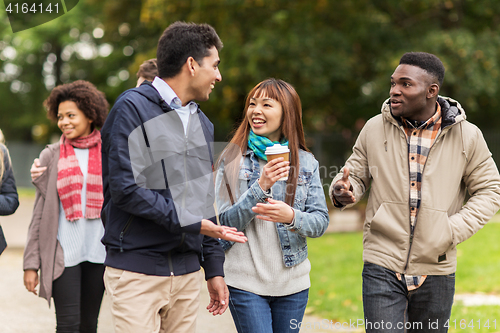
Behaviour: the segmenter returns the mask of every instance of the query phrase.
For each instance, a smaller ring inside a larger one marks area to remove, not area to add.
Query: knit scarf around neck
[[[276,141],[272,141],[266,137],[257,135],[251,130],[249,134],[248,141],[248,146],[257,156],[259,158],[267,162],[267,158],[265,152],[266,148],[274,145],[275,144],[279,144],[283,145],[288,146],[288,142],[284,137],[280,142]]]
[[[101,163],[101,133],[95,129],[89,136],[72,139],[67,139],[64,134],[60,138],[60,154],[58,164],[57,191],[65,213],[67,221],[76,221],[83,217],[82,211],[81,194],[83,186],[84,177],[79,166],[73,147],[84,149],[89,149],[88,169],[86,185],[86,204],[85,219],[99,219],[103,201],[102,168]]]

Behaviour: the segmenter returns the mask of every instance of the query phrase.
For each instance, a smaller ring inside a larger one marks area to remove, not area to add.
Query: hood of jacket
[[[466,120],[466,115],[464,110],[458,101],[448,97],[438,96],[437,102],[440,104],[442,113],[442,129],[465,120]],[[401,120],[393,116],[391,112],[390,105],[390,97],[384,101],[381,108],[381,112],[385,119],[390,122],[395,124],[397,126],[401,125]]]

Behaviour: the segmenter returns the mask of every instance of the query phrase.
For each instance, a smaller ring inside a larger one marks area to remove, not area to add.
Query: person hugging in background
[[[136,87],[138,87],[146,80],[152,82],[157,75],[158,75],[157,62],[156,58],[155,58],[144,61],[140,66],[136,74],[137,80]],[[32,180],[34,180],[38,177],[45,171],[46,167],[41,167],[39,159],[35,158],[30,170]]]

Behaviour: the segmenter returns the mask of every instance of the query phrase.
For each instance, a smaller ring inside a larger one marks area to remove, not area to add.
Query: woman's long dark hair
[[[293,208],[294,199],[296,190],[299,167],[299,149],[309,151],[306,146],[302,121],[302,108],[300,99],[294,87],[285,81],[273,78],[269,78],[256,85],[248,94],[243,112],[243,119],[235,131],[229,145],[223,152],[217,162],[217,170],[222,162],[226,161],[224,166],[227,180],[232,189],[237,189],[238,177],[240,167],[240,163],[232,163],[228,166],[227,161],[240,161],[242,154],[246,153],[248,138],[251,128],[247,115],[247,112],[251,98],[259,98],[266,97],[275,100],[281,104],[283,113],[281,127],[281,135],[288,140],[290,152],[290,169],[286,187],[286,191],[285,202]],[[228,197],[224,180],[220,192],[223,199]]]

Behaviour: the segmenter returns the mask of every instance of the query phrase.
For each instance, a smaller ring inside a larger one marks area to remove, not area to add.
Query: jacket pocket
[[[381,253],[394,258],[400,261],[405,261],[409,246],[410,231],[409,230],[409,220],[408,203],[383,202],[372,217],[367,216],[363,241],[365,250]]]
[[[252,170],[248,167],[244,165],[240,168],[238,177],[239,181],[239,193],[237,193],[238,196],[245,192],[249,188],[249,184],[252,174]],[[235,198],[236,202],[237,198]]]
[[[124,252],[123,245],[123,240],[125,235],[129,229],[134,218],[134,215],[130,215],[124,227],[120,233],[119,238],[119,240],[120,252]]]
[[[446,252],[452,247],[453,241],[453,235],[447,212],[445,211],[430,209],[423,207],[421,207],[417,217],[415,229],[412,253],[410,258],[410,262],[435,264],[442,261],[446,260]]]
[[[305,207],[305,203],[307,198],[309,186],[311,181],[312,176],[312,172],[308,171],[301,170],[298,176],[297,180],[297,184],[294,201],[294,208],[303,211]]]

